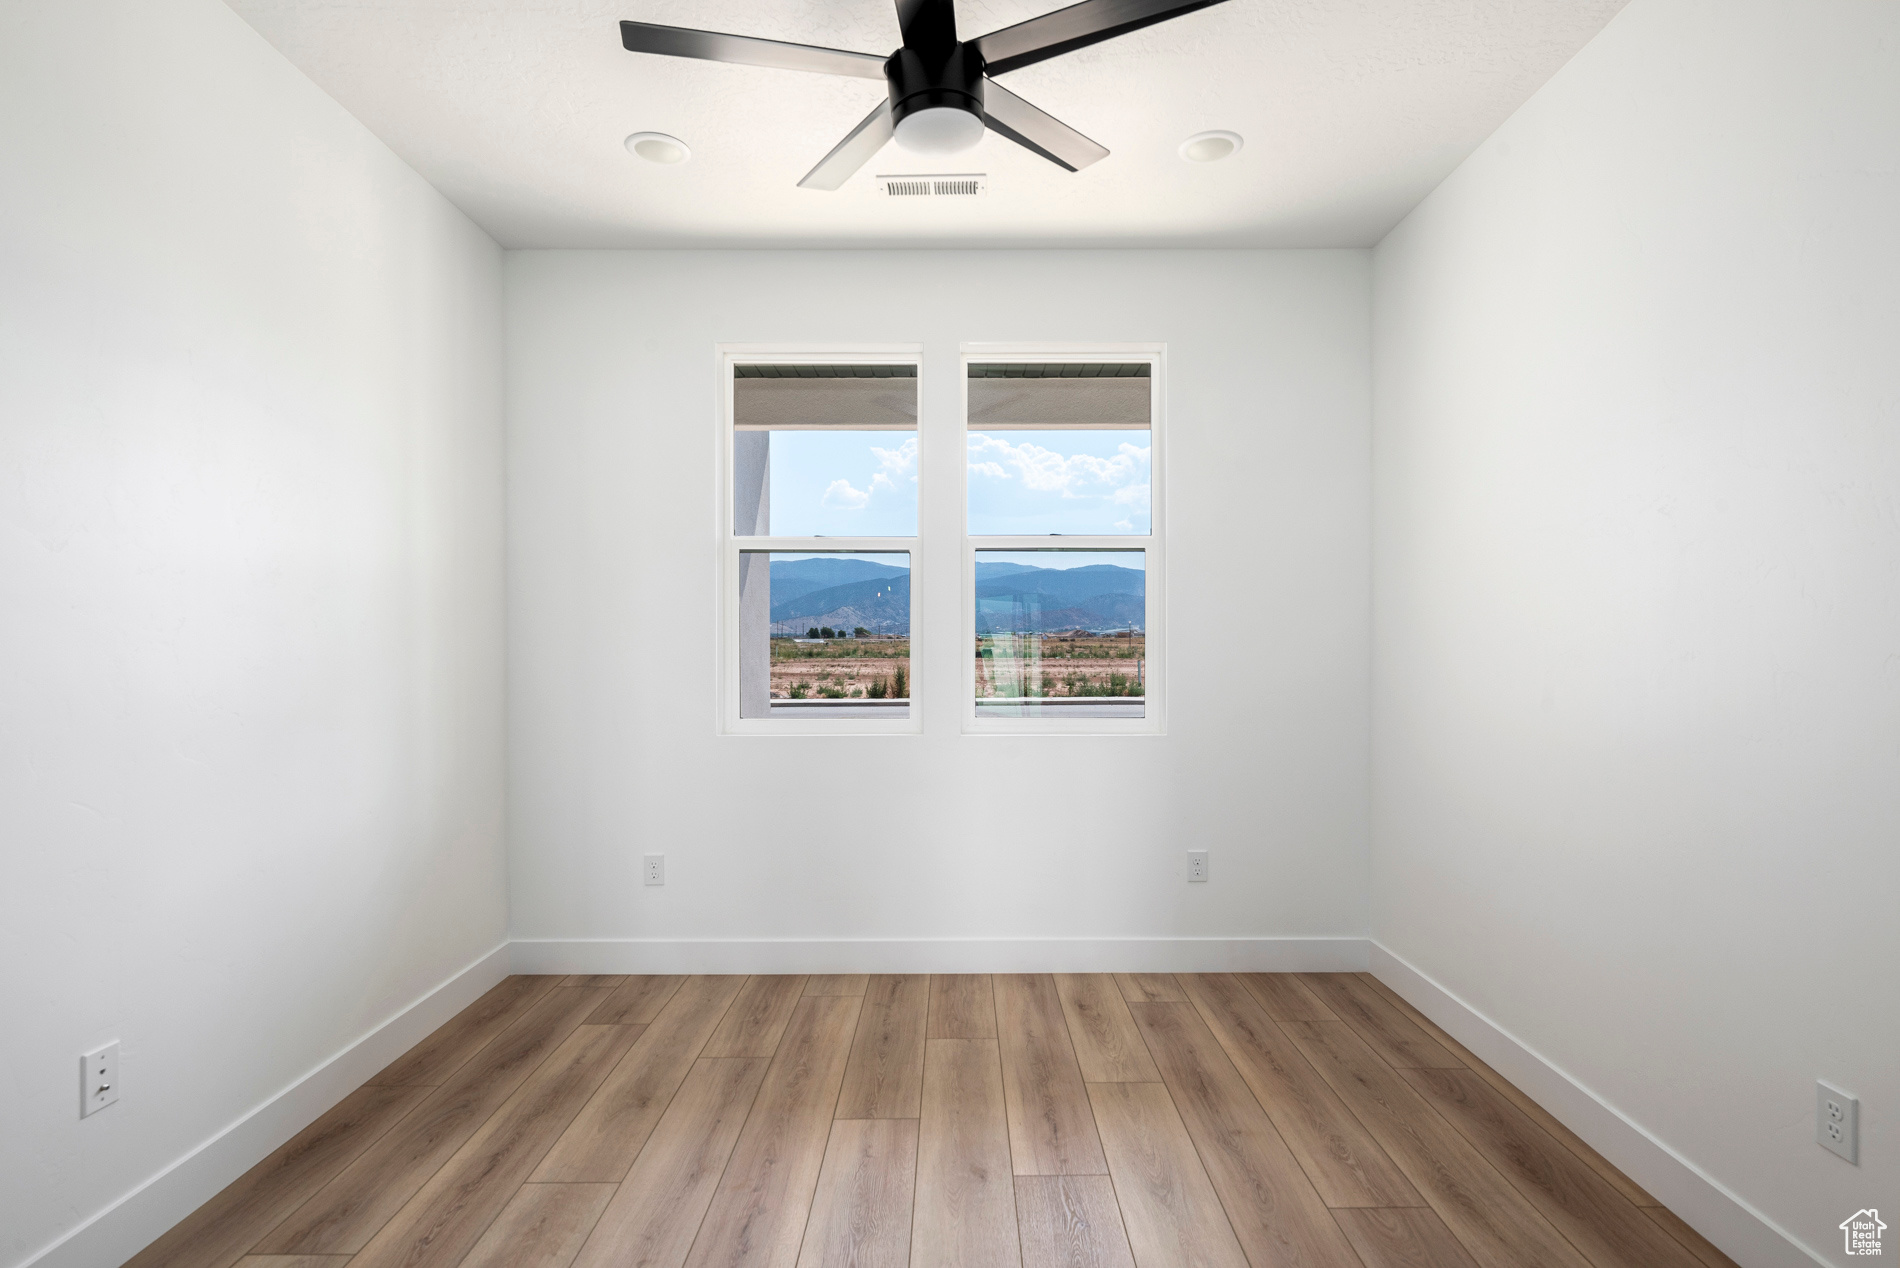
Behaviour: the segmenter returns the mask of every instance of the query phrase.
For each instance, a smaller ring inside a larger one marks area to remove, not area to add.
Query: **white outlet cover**
[[[1201,883],[1209,880],[1209,852],[1205,850],[1188,850],[1188,882],[1193,883]]]
[[[644,856],[644,883],[648,886],[663,886],[665,882],[665,854],[650,854]]]
[[[81,1059],[81,1118],[86,1117],[118,1101],[120,1097],[119,1076],[119,1042],[115,1041],[83,1055]]]
[[[1853,1164],[1858,1165],[1858,1098],[1824,1081],[1817,1081],[1816,1124],[1816,1139],[1819,1144]]]

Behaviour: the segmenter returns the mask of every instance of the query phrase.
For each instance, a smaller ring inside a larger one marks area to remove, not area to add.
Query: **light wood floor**
[[[1703,1268],[1731,1262],[1489,1068],[1367,974],[509,977],[132,1260],[133,1268],[605,1268],[770,1265],[1278,1268]]]

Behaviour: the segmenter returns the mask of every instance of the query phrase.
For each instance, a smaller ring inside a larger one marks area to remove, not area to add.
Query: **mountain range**
[[[977,632],[1139,629],[1145,628],[1145,572],[1107,564],[1050,570],[1017,563],[981,563],[976,564]],[[778,632],[802,635],[811,626],[851,629],[862,625],[876,633],[909,634],[910,570],[863,560],[819,558],[771,563],[771,619]]]

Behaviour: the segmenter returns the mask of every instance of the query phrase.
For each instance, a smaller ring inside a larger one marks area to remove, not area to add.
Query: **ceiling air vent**
[[[986,194],[988,178],[983,174],[953,174],[949,175],[880,175],[875,178],[880,193],[890,197],[972,197]]]

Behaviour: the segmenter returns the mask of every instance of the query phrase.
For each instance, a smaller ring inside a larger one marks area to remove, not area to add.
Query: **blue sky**
[[[975,534],[1146,534],[1149,529],[1149,433],[1129,431],[1063,431],[970,432],[968,439],[970,533]]]
[[[783,536],[915,536],[917,527],[917,445],[915,432],[815,431],[782,431],[771,434],[771,532]]]
[[[970,531],[975,534],[1146,534],[1149,528],[1149,433],[1132,431],[1014,431],[969,434],[967,456],[970,497]],[[915,432],[774,432],[771,443],[771,530],[774,535],[915,536],[917,518],[917,444]]]

